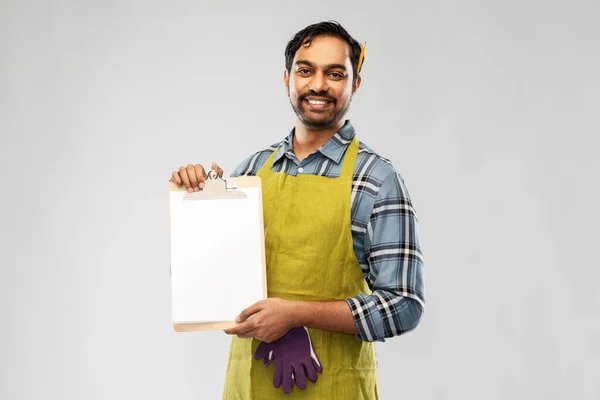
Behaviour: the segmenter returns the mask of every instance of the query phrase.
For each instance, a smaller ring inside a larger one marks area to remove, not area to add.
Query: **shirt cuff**
[[[385,342],[385,330],[382,318],[375,300],[374,297],[366,294],[361,294],[345,300],[350,308],[357,327],[359,331],[359,334],[355,336],[357,340],[372,342],[376,341]]]

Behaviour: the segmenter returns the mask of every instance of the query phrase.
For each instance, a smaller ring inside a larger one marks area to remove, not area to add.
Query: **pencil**
[[[362,47],[361,52],[359,58],[357,70],[357,75],[360,74],[361,69],[363,61],[366,48],[366,41]]]

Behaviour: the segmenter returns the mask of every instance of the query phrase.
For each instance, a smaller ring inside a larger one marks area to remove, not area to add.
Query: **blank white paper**
[[[170,191],[172,311],[173,323],[182,323],[233,321],[242,310],[263,298],[261,220],[258,188],[239,188],[246,193],[247,198],[204,200],[183,200],[186,191]]]

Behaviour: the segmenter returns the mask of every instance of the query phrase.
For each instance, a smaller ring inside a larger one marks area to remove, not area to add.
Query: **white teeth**
[[[322,105],[327,104],[330,102],[328,101],[313,100],[307,99],[307,101],[311,104],[318,105]]]

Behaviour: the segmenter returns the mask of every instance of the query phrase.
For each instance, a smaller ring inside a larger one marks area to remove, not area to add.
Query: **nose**
[[[326,92],[328,89],[327,81],[325,76],[322,71],[318,71],[318,72],[314,74],[310,82],[309,83],[309,89],[317,93]]]

